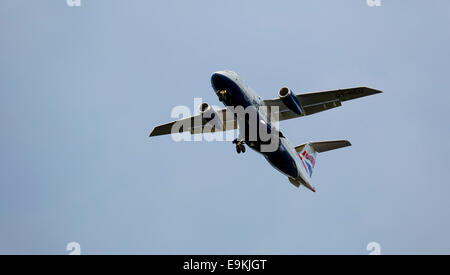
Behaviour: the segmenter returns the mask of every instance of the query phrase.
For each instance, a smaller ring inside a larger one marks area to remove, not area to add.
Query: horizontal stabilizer
[[[339,140],[335,141],[329,141],[315,142],[311,142],[297,146],[295,148],[297,152],[301,152],[306,145],[309,144],[314,150],[315,151],[319,153],[337,149],[349,146],[351,146],[351,143],[347,140]]]

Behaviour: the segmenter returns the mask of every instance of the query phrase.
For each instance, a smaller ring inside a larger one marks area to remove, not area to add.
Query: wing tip
[[[369,96],[370,95],[376,94],[383,93],[383,91],[375,89],[368,87],[360,87],[368,91],[369,92]]]
[[[149,136],[150,137],[158,135],[156,133],[156,128],[158,127],[154,127],[150,133]]]

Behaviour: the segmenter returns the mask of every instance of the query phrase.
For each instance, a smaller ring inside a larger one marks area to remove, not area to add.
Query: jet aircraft
[[[150,137],[169,134],[188,132],[192,134],[213,133],[238,129],[238,138],[233,140],[237,153],[245,152],[246,145],[255,151],[263,155],[272,166],[287,177],[290,182],[297,187],[304,186],[315,193],[315,189],[311,184],[312,173],[315,167],[316,154],[352,145],[348,140],[309,142],[293,147],[279,129],[278,122],[289,119],[307,116],[341,106],[342,102],[380,93],[381,91],[365,87],[360,87],[300,94],[294,94],[289,88],[284,87],[279,90],[278,98],[265,100],[260,97],[234,72],[226,70],[213,73],[211,77],[212,87],[219,99],[226,107],[215,111],[208,103],[201,103],[199,114],[155,127],[150,133]]]

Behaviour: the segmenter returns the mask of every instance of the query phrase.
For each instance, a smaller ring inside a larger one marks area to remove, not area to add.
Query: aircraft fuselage
[[[233,113],[236,108],[240,106],[244,108],[248,114],[244,119],[238,119],[239,131],[239,138],[243,140],[250,148],[263,155],[271,165],[283,174],[294,180],[298,181],[309,188],[311,187],[300,163],[300,159],[295,149],[270,120],[265,108],[260,108],[265,106],[264,101],[249,87],[248,87],[236,73],[229,71],[221,71],[213,74],[211,78],[211,83],[214,90],[218,96],[223,90],[223,97],[219,98],[226,107]],[[274,138],[278,138],[277,146],[272,150],[262,150],[262,146],[267,143],[266,140],[261,140],[258,135],[256,138],[251,137],[249,129],[251,121],[249,117],[257,120],[255,124],[258,128],[262,127]]]

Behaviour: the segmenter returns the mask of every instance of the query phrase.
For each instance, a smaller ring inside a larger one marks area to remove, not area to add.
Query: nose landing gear
[[[223,102],[224,101],[226,100],[227,96],[227,91],[225,90],[220,90],[218,91],[217,92],[217,96],[219,97],[219,101]]]
[[[235,139],[233,142],[233,144],[236,144],[236,151],[239,155],[242,151],[242,153],[245,153],[246,149],[244,145],[244,141],[243,140],[239,140]]]

